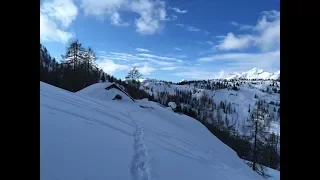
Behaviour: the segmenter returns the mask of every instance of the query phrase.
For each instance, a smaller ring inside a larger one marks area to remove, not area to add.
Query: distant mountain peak
[[[259,74],[264,72],[264,70],[260,68],[256,67],[255,67],[250,70],[246,72],[250,72]]]
[[[263,69],[256,67],[254,67],[248,71],[241,73],[230,73],[223,79],[237,79],[241,78],[246,79],[279,79],[280,75],[280,70],[273,73],[265,71]]]

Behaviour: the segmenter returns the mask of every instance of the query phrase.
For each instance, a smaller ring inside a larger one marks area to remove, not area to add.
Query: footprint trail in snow
[[[151,167],[149,163],[149,159],[146,145],[145,144],[143,138],[143,130],[139,124],[134,120],[132,120],[135,126],[134,141],[134,146],[133,144],[134,150],[134,155],[132,160],[131,169],[130,171],[134,180],[152,180],[151,171]]]

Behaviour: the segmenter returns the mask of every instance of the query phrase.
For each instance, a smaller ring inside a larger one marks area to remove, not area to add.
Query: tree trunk
[[[258,125],[258,121],[256,121],[255,134],[254,141],[253,156],[253,170],[256,171],[256,158],[257,154],[256,156],[257,146],[257,137]]]

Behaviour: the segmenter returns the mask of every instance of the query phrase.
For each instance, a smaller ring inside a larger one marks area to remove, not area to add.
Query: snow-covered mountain
[[[58,179],[62,180],[81,179],[117,179],[121,180],[138,179],[150,180],[155,179],[175,180],[179,179],[190,180],[199,179],[262,180],[260,176],[246,165],[233,150],[223,143],[213,135],[198,121],[188,116],[176,113],[161,106],[157,103],[144,100],[138,100],[134,102],[127,98],[119,100],[112,100],[112,96],[120,91],[109,91],[105,89],[108,83],[100,83],[94,84],[76,93],[72,93],[44,83],[40,81],[40,179]]]
[[[248,71],[240,73],[234,72],[236,73],[231,73],[227,75],[226,75],[224,79],[230,80],[231,79],[264,79],[262,80],[272,79],[276,80],[280,78],[280,70],[273,73],[265,71],[262,69],[256,67]]]
[[[241,74],[242,73],[233,72],[235,73],[230,73],[227,75],[226,75],[224,79],[230,80],[231,79],[237,79]]]

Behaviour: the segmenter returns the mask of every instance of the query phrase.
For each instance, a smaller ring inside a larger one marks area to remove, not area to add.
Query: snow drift
[[[98,83],[94,85],[88,86],[88,87],[77,92],[77,94],[82,95],[98,98],[98,99],[103,100],[109,101],[111,100],[118,94],[125,100],[132,100],[127,95],[119,90],[114,88],[107,90],[105,88],[112,85],[114,83],[107,82],[105,83]]]
[[[112,97],[111,93],[104,89],[107,83],[97,83],[76,93],[72,93],[52,86],[40,81],[40,178],[44,180],[55,179],[63,180],[80,179],[101,180],[110,179],[127,180],[131,179],[140,180],[174,180],[178,179],[191,180],[200,179],[204,180],[208,179],[251,180],[263,180],[260,176],[249,168],[237,155],[234,151],[219,140],[197,121],[187,116],[175,113],[154,102],[144,100],[134,102],[125,100],[112,101],[107,97]],[[141,108],[140,104],[147,105],[153,108]]]

